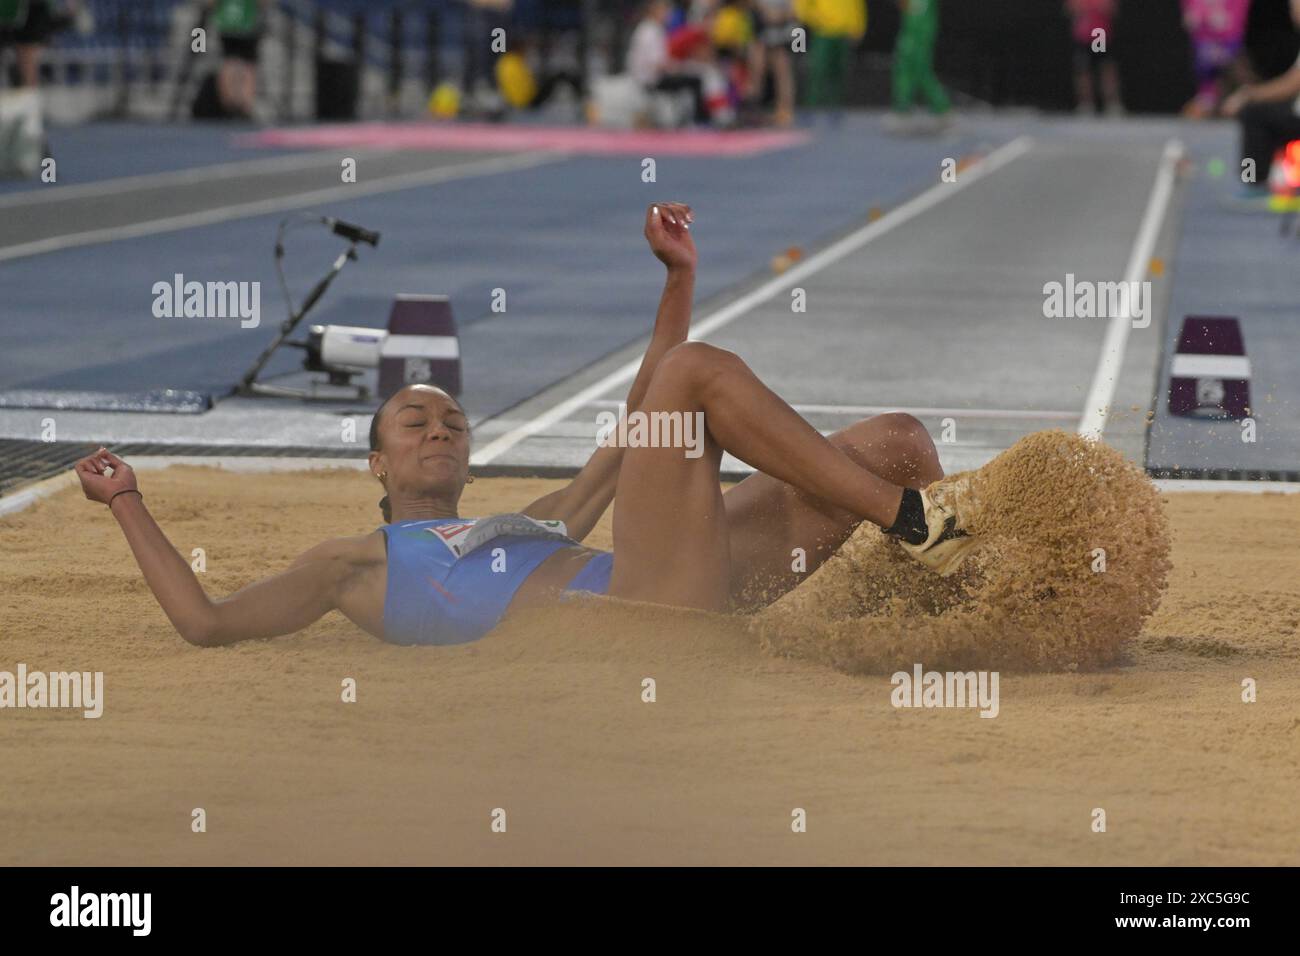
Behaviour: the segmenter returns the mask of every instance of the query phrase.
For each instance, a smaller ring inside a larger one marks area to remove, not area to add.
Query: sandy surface
[[[1095,671],[1001,674],[1001,714],[981,720],[973,710],[895,710],[888,676],[854,676],[811,661],[773,656],[741,621],[598,600],[518,618],[477,644],[451,648],[398,648],[365,636],[335,613],[298,635],[210,651],[192,648],[176,637],[146,589],[110,515],[70,490],[0,521],[0,670],[103,670],[106,714],[96,721],[62,710],[0,710],[0,864],[377,863],[1299,864],[1300,845],[1300,497],[1187,494],[1167,498],[1173,565],[1163,603],[1115,663]],[[374,481],[352,472],[238,476],[205,469],[177,468],[140,476],[149,505],[181,552],[207,551],[206,587],[220,595],[281,566],[323,538],[371,530],[377,522]],[[513,510],[553,486],[541,480],[479,480],[467,492],[463,514]],[[1259,702],[1241,703],[1241,681],[1258,680]],[[358,703],[341,703],[341,681],[357,680]],[[191,810],[206,810],[207,833],[191,833]],[[807,833],[791,832],[793,809],[807,810]],[[1107,812],[1107,833],[1090,830],[1095,807]],[[490,831],[494,808],[506,810],[506,833]],[[640,700],[646,677],[656,680],[657,702]],[[609,547],[608,519],[589,540]]]

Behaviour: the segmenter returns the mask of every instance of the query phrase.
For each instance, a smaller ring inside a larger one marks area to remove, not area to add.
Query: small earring
[[[475,482],[475,477],[471,474],[467,474],[466,484]]]
[[[382,471],[376,476],[381,482],[385,481],[387,477],[387,471]]]

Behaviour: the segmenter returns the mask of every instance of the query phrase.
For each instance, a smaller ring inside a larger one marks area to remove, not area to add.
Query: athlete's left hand
[[[665,202],[652,204],[646,213],[645,236],[655,256],[670,269],[685,269],[693,271],[696,266],[696,250],[688,228],[693,221],[693,212],[687,204],[674,202]]]
[[[138,490],[134,471],[125,461],[101,446],[95,453],[78,461],[75,470],[86,498],[93,501],[108,504],[115,493]]]

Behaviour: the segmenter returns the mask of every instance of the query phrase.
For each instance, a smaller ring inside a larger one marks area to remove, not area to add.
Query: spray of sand
[[[1169,530],[1158,493],[1145,473],[1112,448],[1060,431],[1045,431],[1029,435],[970,476],[968,524],[985,542],[955,576],[945,579],[919,569],[898,547],[873,528],[865,527],[807,582],[750,620],[767,651],[822,662],[851,673],[883,673],[910,668],[916,662],[940,669],[1075,670],[1113,664],[1157,605],[1169,570]]]

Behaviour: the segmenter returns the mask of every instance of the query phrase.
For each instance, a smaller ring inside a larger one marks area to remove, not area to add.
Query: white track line
[[[1042,420],[1077,421],[1079,416],[1076,412],[1053,410],[949,408],[843,405],[798,404],[792,407],[798,412],[812,414],[842,414],[864,416],[900,412],[919,417],[947,417],[971,419],[1010,420],[1021,420],[1025,419]]]
[[[1293,494],[1300,493],[1300,483],[1294,482],[1265,481],[1220,480],[1168,479],[1155,479],[1154,484],[1162,491],[1172,493],[1194,492],[1201,493],[1270,493]]]
[[[1082,419],[1078,432],[1083,437],[1095,440],[1102,436],[1118,382],[1127,341],[1132,324],[1131,309],[1123,309],[1110,320],[1090,390],[1084,404]],[[1132,248],[1124,276],[1125,288],[1132,288],[1131,283],[1143,281],[1148,273],[1151,259],[1173,192],[1177,166],[1184,154],[1183,144],[1175,139],[1166,143],[1151,194]]]
[[[182,185],[234,178],[252,174],[283,172],[330,165],[338,153],[349,152],[341,148],[333,151],[318,150],[254,159],[246,159],[182,169],[114,178],[92,182],[34,189],[0,197],[0,210],[18,206],[107,195],[116,195],[130,191],[146,191]],[[356,158],[374,159],[397,154],[395,150],[356,151]]]
[[[796,412],[811,414],[874,415],[899,412],[921,417],[933,417],[946,416],[985,419],[1043,419],[1076,421],[1080,418],[1077,412],[1056,410],[945,408],[851,405],[809,404],[791,404]],[[610,399],[601,399],[588,403],[590,407],[618,408],[623,403]]]
[[[0,262],[81,246],[193,228],[280,211],[305,207],[328,201],[343,201],[364,196],[430,185],[445,181],[468,178],[542,165],[566,158],[564,154],[517,154],[486,160],[480,159],[432,170],[419,171],[310,191],[293,195],[254,201],[158,219],[64,235],[0,248]]]
[[[873,222],[843,238],[693,324],[693,337],[699,339],[739,318],[810,276],[929,210],[943,201],[1028,152],[1032,145],[1031,137],[1022,136],[1001,147],[962,172],[956,183],[939,183]],[[471,457],[471,465],[486,465],[531,435],[538,434],[604,395],[610,389],[633,379],[642,362],[640,357],[614,370],[596,382],[490,442]]]

